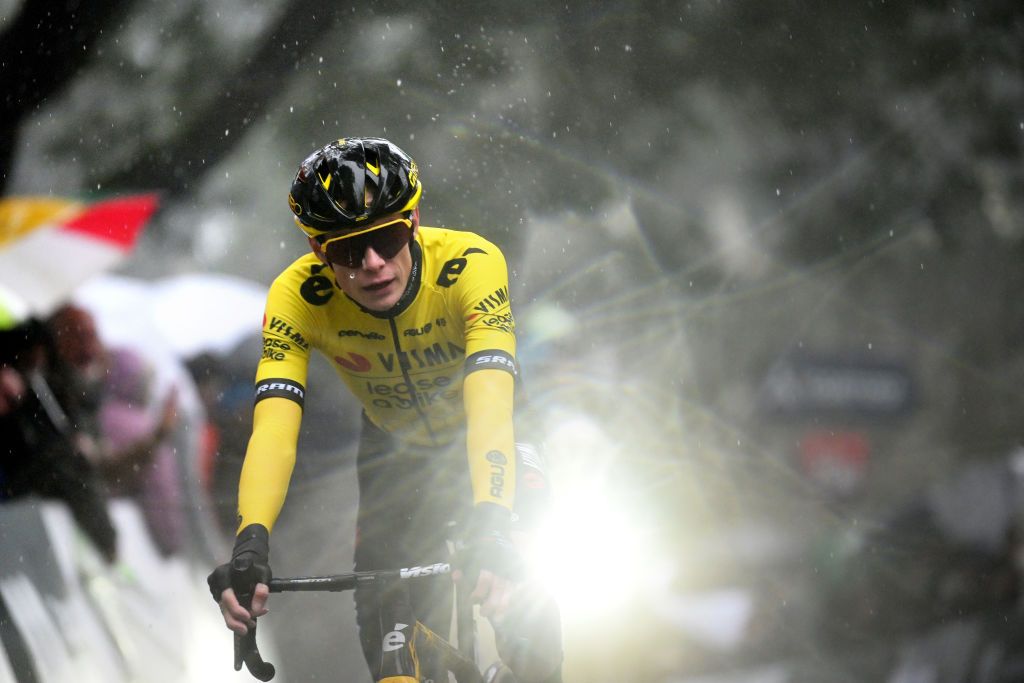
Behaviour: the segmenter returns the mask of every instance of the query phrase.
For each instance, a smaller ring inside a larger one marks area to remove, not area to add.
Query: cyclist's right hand
[[[269,532],[261,525],[256,524],[245,527],[237,536],[231,562],[218,566],[207,578],[212,597],[219,605],[227,628],[239,635],[245,635],[255,624],[255,619],[269,612],[266,605],[269,594],[269,583],[273,575],[269,565]]]

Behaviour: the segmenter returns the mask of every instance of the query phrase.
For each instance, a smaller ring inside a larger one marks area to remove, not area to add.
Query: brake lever
[[[263,660],[256,643],[256,618],[253,616],[253,624],[244,635],[234,634],[234,669],[240,672],[243,662],[253,677],[264,682],[271,680],[277,672],[272,664]],[[237,558],[231,562],[230,575],[230,584],[240,604],[250,613],[255,585],[260,577],[258,571],[249,558]]]

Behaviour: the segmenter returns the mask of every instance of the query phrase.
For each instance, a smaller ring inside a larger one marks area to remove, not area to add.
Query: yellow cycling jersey
[[[240,524],[259,522],[271,527],[279,506],[258,503],[254,488],[286,490],[291,463],[278,474],[268,474],[276,465],[249,464],[253,451],[270,446],[260,440],[297,436],[301,410],[260,410],[265,398],[286,398],[301,406],[305,399],[309,353],[314,348],[322,352],[354,395],[360,400],[367,416],[377,427],[398,437],[403,443],[424,448],[447,446],[466,436],[474,502],[492,502],[511,509],[514,486],[514,451],[511,421],[512,379],[516,374],[514,322],[509,299],[507,267],[503,254],[496,246],[475,233],[420,226],[411,247],[412,264],[407,288],[394,308],[386,312],[368,311],[344,294],[335,282],[333,270],[311,253],[296,260],[274,280],[268,294],[263,327],[263,355],[256,372],[256,413],[239,494]],[[280,429],[265,429],[268,422],[277,422]]]

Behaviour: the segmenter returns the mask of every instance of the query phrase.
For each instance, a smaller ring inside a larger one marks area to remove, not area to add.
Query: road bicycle
[[[361,587],[371,587],[392,598],[381,601],[387,623],[395,623],[396,629],[386,635],[382,649],[382,679],[390,683],[424,683],[433,680],[420,666],[424,653],[434,658],[445,671],[450,672],[458,683],[517,683],[515,678],[504,664],[496,662],[483,671],[477,665],[476,623],[471,602],[461,588],[455,591],[455,644],[415,619],[408,604],[408,581],[450,580],[451,566],[450,562],[438,562],[393,570],[361,571],[334,575],[270,579],[269,588],[271,593],[290,592],[341,592]],[[252,676],[261,681],[269,681],[275,676],[275,667],[261,658],[256,641],[256,628],[252,627],[245,636],[234,635],[234,669],[239,672],[244,663]],[[251,607],[252,590],[257,574],[250,560],[239,559],[233,562],[231,568],[231,584],[241,604],[247,609]]]

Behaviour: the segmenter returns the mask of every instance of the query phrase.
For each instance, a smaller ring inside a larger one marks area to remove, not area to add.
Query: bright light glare
[[[612,474],[617,454],[614,444],[595,423],[584,418],[576,418],[564,421],[546,444],[553,491],[553,504],[530,554],[531,565],[559,603],[565,621],[585,621],[621,610],[630,600],[652,584],[665,563],[654,556],[650,548],[652,526],[644,519],[645,511],[627,501],[638,498],[638,492],[628,490],[628,484]]]
[[[606,498],[606,492],[596,488],[575,490],[556,506],[535,548],[533,562],[539,575],[555,596],[566,618],[585,617],[608,613],[622,606],[640,585],[647,560],[645,552],[636,536],[638,527],[628,520],[626,512]]]

